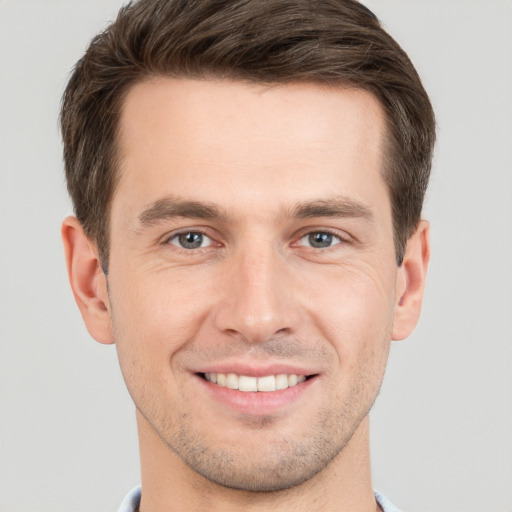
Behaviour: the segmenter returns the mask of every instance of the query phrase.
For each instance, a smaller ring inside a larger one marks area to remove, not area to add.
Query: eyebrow
[[[177,198],[167,197],[159,200],[152,203],[141,212],[138,217],[139,223],[143,228],[149,227],[163,220],[167,220],[178,217],[227,220],[227,215],[218,206],[212,203],[193,201],[184,201]]]
[[[325,199],[313,201],[297,205],[293,211],[292,217],[301,218],[326,217],[361,218],[374,222],[374,216],[372,210],[364,204],[348,198],[340,197],[336,197],[325,200]]]
[[[139,214],[138,219],[141,228],[148,228],[163,220],[168,220],[178,217],[204,219],[217,219],[228,222],[228,214],[214,203],[194,201],[185,201],[175,197],[166,197],[152,203]],[[286,217],[303,219],[319,217],[363,218],[374,222],[374,216],[370,208],[364,204],[348,198],[340,197],[333,198],[316,200],[298,204],[287,211]]]

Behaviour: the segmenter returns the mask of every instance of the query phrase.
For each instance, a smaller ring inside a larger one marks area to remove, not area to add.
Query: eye
[[[167,242],[177,247],[190,250],[194,249],[203,248],[209,246],[212,242],[211,238],[203,233],[195,231],[186,232],[177,234],[172,237]]]
[[[304,236],[300,240],[300,244],[305,246],[309,246],[313,248],[328,248],[334,245],[341,243],[342,241],[339,237],[331,233],[319,231],[310,233]]]

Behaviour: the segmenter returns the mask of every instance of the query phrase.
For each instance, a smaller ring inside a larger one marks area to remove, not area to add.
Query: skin
[[[380,389],[391,340],[406,338],[418,321],[429,254],[428,224],[423,220],[408,243],[402,267],[396,267],[390,201],[382,175],[385,122],[379,102],[368,92],[307,84],[267,87],[234,82],[157,78],[135,85],[127,96],[122,113],[119,139],[121,155],[120,179],[111,204],[111,246],[108,279],[102,273],[95,244],[72,216],[63,222],[63,236],[71,284],[89,333],[101,343],[116,343],[123,376],[137,409],[143,488],[141,511],[180,510],[278,510],[375,511],[369,462],[368,413]],[[235,392],[245,404],[240,408],[225,402],[199,372],[244,369],[237,373],[268,372],[284,365],[292,372],[313,376],[296,388],[296,394],[273,408],[258,402],[247,405],[247,393]],[[195,233],[202,245],[194,249],[180,247],[186,233]],[[313,247],[311,234],[324,234],[325,245]]]

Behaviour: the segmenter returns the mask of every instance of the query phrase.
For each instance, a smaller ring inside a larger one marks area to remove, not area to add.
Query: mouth
[[[258,377],[245,375],[241,375],[234,373],[220,373],[208,372],[197,374],[207,381],[218,386],[243,392],[271,392],[283,390],[293,387],[314,377],[316,375],[284,374],[266,375]]]
[[[204,396],[208,403],[214,403],[217,415],[222,408],[218,410],[218,405],[222,404],[228,408],[229,414],[234,411],[245,418],[256,417],[282,417],[288,414],[292,414],[306,400],[316,400],[318,391],[313,391],[321,389],[321,374],[296,366],[279,364],[269,365],[265,368],[241,363],[235,364],[224,364],[217,368],[206,368],[195,372],[196,382],[202,384],[202,388],[205,392]],[[234,370],[237,365],[238,372]]]

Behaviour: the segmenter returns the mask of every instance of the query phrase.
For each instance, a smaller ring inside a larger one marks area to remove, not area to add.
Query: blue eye
[[[328,248],[334,245],[341,243],[341,239],[331,233],[318,231],[320,232],[313,232],[303,236],[300,240],[301,245],[309,246],[313,248]]]
[[[200,232],[192,231],[178,234],[172,237],[169,241],[169,243],[178,247],[185,249],[191,250],[206,247],[210,245],[212,241],[208,236]]]

